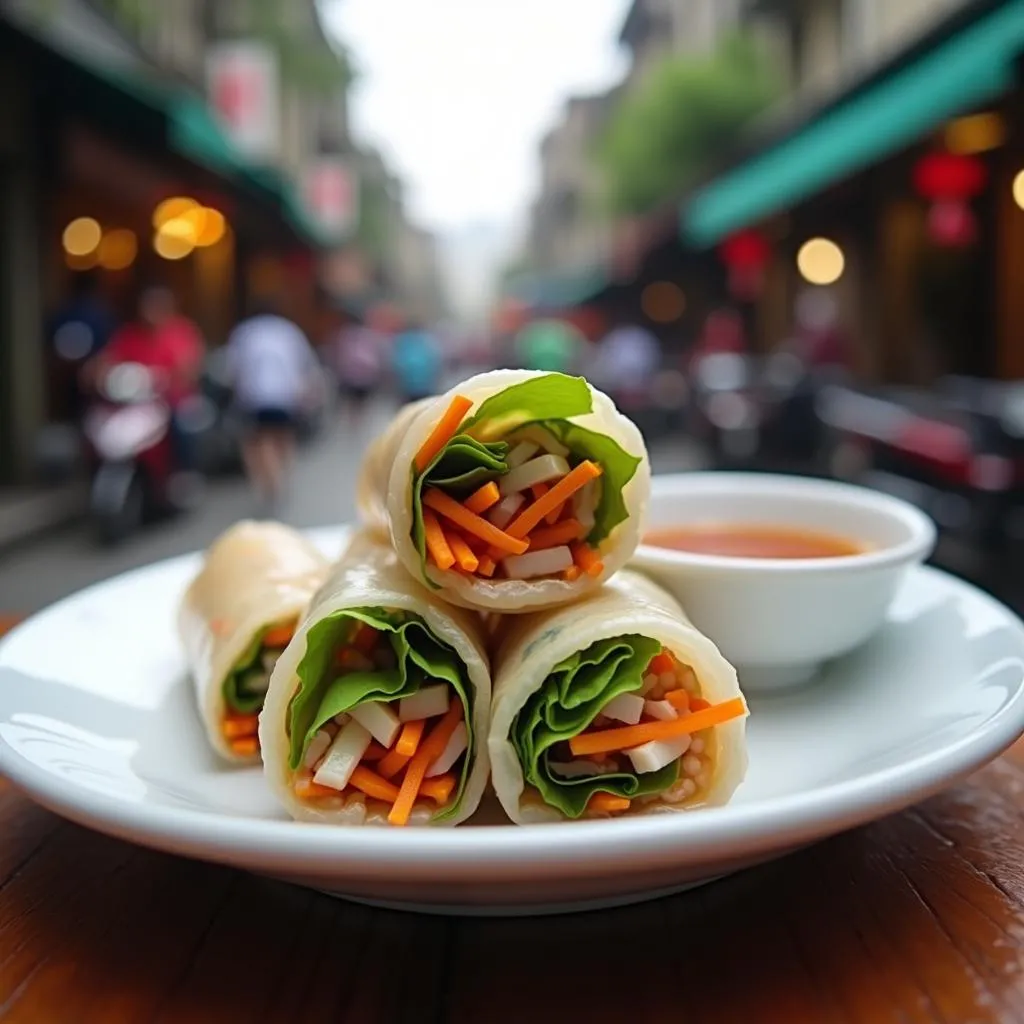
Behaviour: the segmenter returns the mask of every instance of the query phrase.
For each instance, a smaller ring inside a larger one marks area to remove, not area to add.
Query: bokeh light
[[[138,250],[138,243],[135,233],[129,229],[119,228],[105,233],[98,246],[97,257],[99,265],[105,269],[112,271],[118,271],[128,268],[135,260]]]
[[[198,208],[199,204],[192,198],[181,196],[175,196],[164,200],[155,207],[152,219],[153,227],[159,229],[170,221],[182,218]]]
[[[63,232],[62,239],[63,248],[68,255],[74,257],[84,257],[94,252],[98,247],[102,237],[102,230],[99,223],[92,217],[79,217],[68,223]]]
[[[673,282],[665,281],[657,281],[646,286],[641,295],[641,307],[645,315],[651,320],[657,323],[667,323],[680,319],[685,309],[685,296],[681,288]]]
[[[157,230],[153,242],[154,251],[161,257],[168,260],[178,260],[186,257],[194,250],[196,243],[196,235],[195,226],[188,218],[180,217],[168,220]]]
[[[1024,209],[1024,168],[1015,175],[1012,185],[1012,192],[1015,203],[1022,209]]]
[[[1000,147],[1006,140],[1006,127],[1003,119],[997,112],[987,111],[958,118],[947,125],[944,135],[947,148],[953,153],[967,155],[988,151]]]
[[[200,247],[207,247],[217,244],[224,236],[226,232],[226,222],[223,214],[218,210],[207,207],[201,207],[190,213],[187,218],[195,225],[195,246]]]
[[[844,271],[845,261],[842,250],[834,241],[823,237],[808,239],[800,248],[797,255],[797,266],[801,276],[811,284],[820,285],[829,285],[838,280]]]

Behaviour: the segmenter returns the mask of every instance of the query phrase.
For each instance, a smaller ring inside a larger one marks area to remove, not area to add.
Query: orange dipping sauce
[[[841,535],[789,527],[728,522],[700,524],[662,528],[650,531],[643,537],[643,544],[699,554],[747,558],[786,559],[812,559],[859,555],[866,550],[866,545]]]

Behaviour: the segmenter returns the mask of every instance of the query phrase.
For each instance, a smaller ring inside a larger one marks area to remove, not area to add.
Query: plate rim
[[[537,880],[594,875],[632,863],[646,868],[708,864],[727,856],[757,855],[837,833],[916,803],[994,760],[1024,733],[1024,621],[1011,609],[975,585],[936,568],[921,565],[908,571],[970,595],[994,608],[1015,633],[1020,652],[1017,686],[1011,697],[968,734],[927,753],[852,779],[749,804],[732,804],[691,814],[660,814],[629,819],[628,828],[616,821],[585,821],[521,827],[505,825],[399,830],[370,828],[336,829],[287,820],[239,817],[141,801],[128,801],[83,787],[71,786],[17,753],[7,742],[0,738],[0,772],[33,801],[73,822],[144,846],[261,871],[318,872],[328,877],[378,879],[385,876],[438,881]],[[147,564],[82,589],[28,618],[0,642],[0,665],[6,646],[23,630],[36,627],[74,598],[122,579],[194,557],[194,552]],[[332,541],[343,539],[347,526],[305,531]]]

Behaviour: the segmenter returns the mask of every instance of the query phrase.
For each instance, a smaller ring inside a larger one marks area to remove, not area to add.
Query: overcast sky
[[[508,230],[520,224],[536,186],[538,142],[555,121],[562,103],[570,95],[604,90],[622,76],[625,61],[615,42],[629,0],[323,0],[325,18],[353,50],[361,76],[351,102],[356,136],[379,145],[406,183],[413,217],[425,226],[455,236],[486,228]]]

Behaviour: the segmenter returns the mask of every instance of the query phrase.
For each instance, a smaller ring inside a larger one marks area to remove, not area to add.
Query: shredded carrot
[[[567,502],[563,501],[544,517],[544,522],[548,525],[553,525],[559,521],[567,507]]]
[[[592,548],[582,543],[572,544],[571,551],[575,563],[583,572],[592,577],[598,577],[604,569],[604,565],[597,552]]]
[[[350,785],[376,799],[392,803],[397,799],[399,792],[398,787],[359,764],[353,771],[349,781]]]
[[[629,809],[631,803],[630,799],[603,792],[595,792],[586,804],[586,811],[599,812],[617,812]]]
[[[378,762],[377,769],[382,778],[391,779],[400,773],[409,762],[411,755],[406,755],[398,751],[397,748],[393,748]]]
[[[574,756],[585,756],[592,753],[609,752],[627,749],[652,741],[669,740],[721,724],[746,714],[746,704],[739,697],[672,720],[659,720],[635,725],[581,733],[569,740],[570,749]]]
[[[253,735],[230,740],[230,747],[232,752],[240,756],[251,756],[259,753],[259,744],[257,736]]]
[[[378,630],[368,624],[360,622],[354,637],[351,642],[352,647],[364,655],[369,655],[374,649],[380,634]]]
[[[500,500],[500,493],[495,481],[488,481],[462,502],[463,506],[472,513],[479,515],[493,506]]]
[[[712,706],[708,701],[700,697],[691,697],[689,703],[690,711],[703,711],[711,708]]]
[[[683,688],[667,692],[664,698],[674,709],[683,711],[692,710],[702,710],[692,706],[688,692]]]
[[[435,488],[431,488],[423,495],[423,503],[427,508],[432,509],[469,533],[474,534],[505,553],[522,554],[528,549],[528,543],[520,538],[514,538],[491,523],[468,510],[448,495]]]
[[[222,725],[222,734],[228,739],[244,738],[255,735],[258,730],[258,714],[250,715],[232,715],[224,718]]]
[[[388,816],[389,822],[394,825],[406,825],[429,766],[441,754],[458,725],[463,719],[461,702],[453,701],[448,711],[421,744],[409,764],[402,782],[399,794]]]
[[[496,567],[496,561],[489,555],[484,555],[480,560],[478,565],[477,572],[480,576],[488,578],[493,577]]]
[[[346,646],[337,651],[334,658],[335,667],[347,671],[365,671],[372,667],[372,663],[366,655],[350,646]]]
[[[414,466],[417,472],[422,473],[455,434],[465,415],[472,406],[472,400],[458,394],[452,400],[444,414],[440,418],[414,458]]]
[[[293,637],[295,630],[295,623],[289,623],[272,627],[264,634],[262,642],[264,647],[271,648],[286,647]]]
[[[380,744],[373,740],[367,748],[362,757],[362,761],[367,762],[373,762],[380,761],[388,754],[388,750]]]
[[[675,671],[675,664],[673,658],[669,653],[662,651],[651,659],[648,665],[647,671],[659,674],[667,672]]]
[[[456,786],[456,779],[454,773],[448,773],[424,780],[420,788],[420,794],[434,800],[440,805],[446,804]]]
[[[293,784],[293,790],[296,796],[302,799],[307,799],[340,795],[337,790],[314,782],[311,776],[304,774],[296,778]]]
[[[525,538],[540,522],[545,516],[593,479],[598,478],[602,472],[601,468],[593,462],[586,460],[578,465],[546,492],[542,497],[537,499],[524,510],[510,525],[507,530],[509,536],[515,538]]]
[[[395,750],[410,758],[414,755],[419,745],[426,722],[425,718],[405,723],[395,745]]]
[[[530,551],[541,550],[566,544],[579,540],[582,535],[582,527],[576,519],[567,519],[553,526],[539,527],[529,535]]]
[[[435,565],[442,570],[447,570],[454,564],[455,558],[444,532],[436,516],[428,510],[424,510],[423,515],[426,547]]]
[[[539,499],[547,493],[549,489],[549,485],[545,482],[541,482],[536,484],[531,485],[530,490],[532,495],[535,500]]]
[[[468,573],[474,573],[479,565],[479,559],[469,547],[462,535],[453,530],[447,534],[448,542],[458,568]]]
[[[579,567],[574,564],[563,571],[562,578],[569,582],[574,582],[580,577],[581,571]]]

